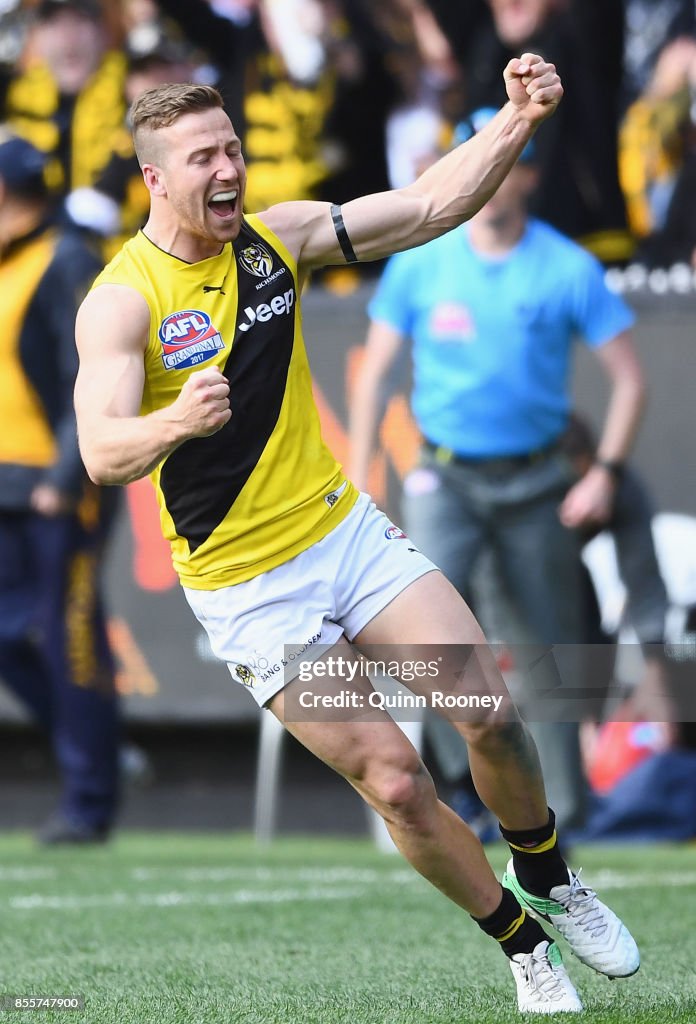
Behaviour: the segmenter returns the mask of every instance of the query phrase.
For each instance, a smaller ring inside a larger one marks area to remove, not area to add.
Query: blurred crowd
[[[318,198],[342,202],[354,196],[407,184],[450,143],[453,126],[474,109],[504,102],[501,68],[510,56],[531,49],[557,62],[567,93],[560,112],[539,134],[540,182],[530,210],[613,265],[635,259],[652,265],[693,264],[696,234],[690,184],[695,161],[693,88],[696,81],[696,17],[692,0],[380,0],[167,0],[0,0],[0,99],[7,124],[51,156],[51,184],[66,197],[72,219],[104,238],[106,257],[142,223],[148,204],[127,131],[127,107],[142,90],[162,82],[193,80],[217,84],[244,145],[249,172],[246,210],[252,213],[283,199]]]

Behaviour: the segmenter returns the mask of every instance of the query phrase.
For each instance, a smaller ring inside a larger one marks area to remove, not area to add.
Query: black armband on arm
[[[341,211],[341,207],[334,203],[331,207],[331,214],[337,238],[347,263],[357,263],[358,259],[355,253],[345,226]]]

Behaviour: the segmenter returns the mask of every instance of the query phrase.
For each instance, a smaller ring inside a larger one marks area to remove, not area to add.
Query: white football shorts
[[[247,687],[261,707],[296,677],[300,665],[320,656],[344,634],[349,641],[413,581],[436,568],[374,504],[368,494],[361,494],[351,512],[331,533],[289,561],[250,580],[213,591],[184,588],[185,596],[208,636],[214,654],[227,664],[234,680]]]

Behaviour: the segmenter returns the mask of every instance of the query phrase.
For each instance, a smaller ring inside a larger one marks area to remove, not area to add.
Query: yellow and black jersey
[[[40,482],[50,483],[66,495],[80,497],[86,478],[79,454],[73,404],[73,386],[78,363],[73,330],[77,308],[102,265],[77,231],[61,231],[46,221],[22,238],[15,239],[3,252],[0,261],[0,292],[4,301],[4,320],[0,340],[0,509],[27,509],[33,489]]]
[[[191,265],[157,248],[142,232],[129,241],[94,284],[125,284],[141,293],[149,305],[151,321],[145,357],[146,378],[141,410],[144,415],[173,403],[191,372],[215,364],[230,381],[232,418],[216,435],[188,440],[164,460],[151,475],[157,492],[163,530],[172,546],[174,564],[184,586],[212,590],[243,581],[284,563],[328,534],[345,517],[358,496],[322,440],[302,334],[296,265],[284,244],[255,216],[245,219],[239,237],[215,256]]]

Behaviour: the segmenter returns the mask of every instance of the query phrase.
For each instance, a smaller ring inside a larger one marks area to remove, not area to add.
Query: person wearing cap
[[[51,157],[46,173],[53,189],[64,194],[76,188],[92,186],[112,155],[115,135],[122,125],[126,110],[124,87],[126,64],[124,53],[107,49],[107,36],[100,4],[94,0],[40,0],[34,11],[34,18],[29,40],[27,68],[12,81],[7,91],[4,116],[14,130]]]
[[[0,677],[33,717],[50,733],[61,776],[62,792],[59,807],[38,835],[45,843],[86,842],[105,838],[113,824],[117,801],[117,756],[118,722],[113,666],[107,641],[99,575],[105,492],[89,482],[79,455],[72,392],[78,366],[73,327],[78,304],[102,265],[77,231],[58,228],[45,180],[46,156],[22,138],[0,135],[0,281],[4,318],[0,342],[3,370],[0,382]]]
[[[632,312],[605,286],[602,268],[595,258],[545,223],[528,216],[527,205],[538,181],[533,143],[529,144],[495,195],[468,223],[428,244],[391,258],[368,308],[371,323],[351,409],[352,478],[364,489],[377,432],[382,390],[390,367],[403,356],[406,340],[412,340],[413,375],[412,412],[423,439],[418,466],[403,480],[403,514],[408,535],[446,574],[462,594],[468,593],[479,554],[489,550],[529,641],[546,645],[563,645],[565,686],[582,686],[581,664],[570,648],[585,640],[581,597],[580,529],[609,519],[618,480],[640,420],[644,393],[642,372],[631,340]],[[561,445],[570,410],[569,383],[574,337],[581,337],[607,373],[611,390],[605,423],[593,465],[577,480]],[[585,805],[577,721],[537,722],[539,707],[529,709],[530,726],[536,738],[552,805],[562,828],[581,826]],[[489,123],[497,111],[483,107],[456,127],[455,142],[461,143]]]

